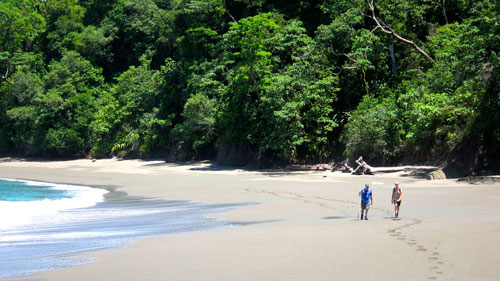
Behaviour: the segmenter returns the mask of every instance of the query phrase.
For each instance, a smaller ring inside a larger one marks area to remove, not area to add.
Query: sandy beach
[[[108,281],[167,280],[183,281],[214,280],[220,281],[249,280],[500,280],[500,268],[496,266],[500,258],[500,184],[492,181],[472,184],[451,179],[430,181],[401,172],[369,176],[358,176],[327,171],[249,171],[214,166],[209,162],[171,164],[161,161],[117,160],[80,160],[40,162],[0,158],[0,177],[97,186],[112,186],[133,196],[141,196],[171,200],[187,200],[198,203],[255,203],[230,212],[213,214],[216,219],[241,222],[241,226],[226,229],[165,235],[137,240],[122,247],[103,251],[85,253],[83,257],[95,260],[80,266],[56,269],[29,276],[3,280],[104,280]],[[368,221],[360,221],[358,193],[365,183],[371,184],[375,201],[370,211]],[[394,181],[400,181],[404,196],[399,219],[394,219],[390,197]]]

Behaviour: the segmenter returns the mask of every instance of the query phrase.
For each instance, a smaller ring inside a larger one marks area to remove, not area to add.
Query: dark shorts
[[[370,207],[370,203],[361,202],[361,209],[366,210],[364,209],[369,209]]]
[[[398,206],[402,205],[401,204],[401,201],[399,201],[399,202],[394,200],[393,203],[394,204]]]

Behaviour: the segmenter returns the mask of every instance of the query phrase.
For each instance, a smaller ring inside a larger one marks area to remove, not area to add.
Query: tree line
[[[156,0],[6,0],[0,3],[0,152],[5,154],[52,157],[169,157],[175,160],[217,158],[222,162],[237,165],[264,165],[363,157],[368,161],[381,164],[414,163],[445,163],[456,168],[463,174],[498,170],[500,158],[500,67],[500,1],[425,0]]]

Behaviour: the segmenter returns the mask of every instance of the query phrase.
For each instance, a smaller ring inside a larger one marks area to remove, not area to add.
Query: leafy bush
[[[397,135],[395,135],[393,126],[397,111],[395,104],[388,99],[380,101],[372,96],[366,94],[356,110],[349,115],[348,122],[344,130],[343,139],[346,145],[345,155],[352,159],[362,156],[368,161],[373,160],[376,162],[385,162],[392,159],[395,155],[396,150],[398,143]]]

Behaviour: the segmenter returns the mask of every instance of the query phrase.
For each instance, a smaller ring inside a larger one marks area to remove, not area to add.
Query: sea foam
[[[40,201],[0,201],[0,210],[5,210],[0,213],[0,230],[6,230],[26,226],[33,227],[40,223],[50,221],[53,223],[57,223],[58,214],[66,210],[83,208],[87,208],[95,205],[100,202],[104,202],[104,195],[109,192],[104,189],[73,185],[63,184],[58,184],[30,181],[14,180],[17,182],[21,182],[27,185],[46,187],[49,189],[65,191],[71,197],[53,200],[48,198]],[[5,181],[15,181],[8,179],[1,179]]]

